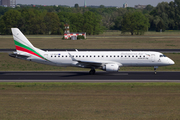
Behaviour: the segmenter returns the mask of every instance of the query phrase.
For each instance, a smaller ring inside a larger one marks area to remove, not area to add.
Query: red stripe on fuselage
[[[19,46],[16,46],[16,50],[17,50],[29,53],[30,54],[31,54],[43,59],[42,57],[35,53],[27,49],[23,48]]]

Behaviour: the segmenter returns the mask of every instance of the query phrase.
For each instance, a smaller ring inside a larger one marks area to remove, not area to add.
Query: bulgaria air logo
[[[149,53],[148,55],[147,53],[146,55],[150,57]]]

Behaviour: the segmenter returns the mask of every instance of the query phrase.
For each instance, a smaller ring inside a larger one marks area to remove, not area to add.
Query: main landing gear
[[[156,68],[157,70],[158,66],[154,66],[154,72],[156,76],[157,73]]]
[[[94,75],[96,71],[95,70],[94,68],[89,71],[89,75]]]

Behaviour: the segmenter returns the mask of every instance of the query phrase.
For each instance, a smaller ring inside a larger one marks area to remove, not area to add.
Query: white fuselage
[[[37,57],[27,58],[30,59],[32,61],[47,64],[61,66],[74,66],[79,67],[90,68],[92,67],[87,64],[82,62],[82,63],[77,62],[80,61],[87,61],[85,62],[91,61],[91,63],[94,62],[96,63],[97,62],[104,64],[110,64],[110,63],[114,64],[114,63],[119,65],[119,67],[126,66],[165,66],[174,64],[174,62],[169,58],[165,56],[161,53],[157,52],[137,51],[72,51],[56,51],[54,52],[45,52],[43,56],[50,61],[44,61]],[[71,59],[74,58],[75,60]]]

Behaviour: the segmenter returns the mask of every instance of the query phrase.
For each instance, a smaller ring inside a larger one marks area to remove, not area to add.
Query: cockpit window
[[[164,55],[160,55],[160,57],[167,57]]]

